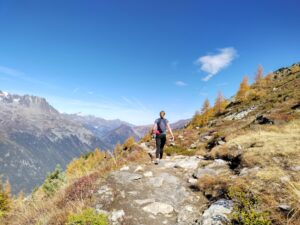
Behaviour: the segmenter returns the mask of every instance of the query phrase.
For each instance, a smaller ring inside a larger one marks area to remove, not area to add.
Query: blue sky
[[[236,91],[243,76],[247,74],[252,78],[258,65],[263,65],[265,73],[300,61],[300,19],[299,12],[300,2],[296,0],[193,0],[129,0],[123,1],[117,0],[0,0],[0,90],[22,94],[26,93],[46,97],[51,104],[62,112],[91,114],[108,119],[119,118],[135,124],[149,124],[156,118],[160,110],[164,109],[170,121],[191,117],[201,106],[206,96],[212,103],[218,91],[222,91],[226,97],[232,96]]]

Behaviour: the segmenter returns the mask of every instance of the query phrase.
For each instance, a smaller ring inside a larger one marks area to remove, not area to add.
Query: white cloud
[[[237,55],[237,51],[232,47],[227,47],[229,48],[225,48],[219,49],[219,53],[215,54],[210,54],[203,56],[199,57],[196,61],[195,64],[200,66],[200,69],[208,74],[207,76],[203,78],[203,81],[207,81],[222,70],[231,64],[232,60],[234,60]]]
[[[176,81],[175,84],[176,85],[181,87],[186,86],[187,86],[187,83],[186,83],[182,81]]]

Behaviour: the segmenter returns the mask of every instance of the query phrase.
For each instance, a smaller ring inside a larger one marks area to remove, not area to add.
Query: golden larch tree
[[[247,100],[249,95],[250,88],[249,84],[249,80],[248,76],[244,76],[244,77],[241,83],[240,82],[240,87],[237,93],[236,98],[237,101],[243,102]]]
[[[214,108],[213,108],[216,115],[222,113],[226,107],[227,106],[227,102],[224,97],[222,93],[223,92],[218,92],[218,93],[214,106]]]
[[[207,112],[210,108],[211,108],[210,103],[208,99],[209,98],[206,98],[203,104],[201,111],[203,113]]]
[[[264,78],[263,71],[263,66],[261,65],[259,65],[256,72],[254,79],[256,83],[257,83],[263,79]]]

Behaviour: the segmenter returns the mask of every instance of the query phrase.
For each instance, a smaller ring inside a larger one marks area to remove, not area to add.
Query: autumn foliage
[[[249,79],[248,76],[244,76],[244,77],[241,83],[240,82],[240,87],[238,91],[236,96],[236,100],[240,102],[244,102],[248,100],[249,99],[250,91]]]

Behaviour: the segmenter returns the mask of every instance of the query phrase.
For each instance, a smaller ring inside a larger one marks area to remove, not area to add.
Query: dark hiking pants
[[[157,135],[156,138],[156,158],[158,158],[162,159],[163,155],[163,149],[166,142],[166,134],[159,134],[161,135]]]

